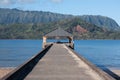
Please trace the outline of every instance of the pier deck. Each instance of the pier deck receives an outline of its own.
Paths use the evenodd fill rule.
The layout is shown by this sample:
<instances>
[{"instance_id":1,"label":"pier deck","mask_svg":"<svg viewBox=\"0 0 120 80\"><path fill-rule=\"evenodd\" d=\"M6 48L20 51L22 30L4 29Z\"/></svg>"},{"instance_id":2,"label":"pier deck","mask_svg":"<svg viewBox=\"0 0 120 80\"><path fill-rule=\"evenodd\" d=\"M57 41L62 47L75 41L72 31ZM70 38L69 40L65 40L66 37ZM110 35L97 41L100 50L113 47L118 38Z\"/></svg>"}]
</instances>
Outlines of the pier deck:
<instances>
[{"instance_id":1,"label":"pier deck","mask_svg":"<svg viewBox=\"0 0 120 80\"><path fill-rule=\"evenodd\" d=\"M86 64L79 58L67 47L63 44L53 44L53 45L43 58L40 60L30 73L26 76L25 80L105 80L102 78L95 72Z\"/></svg>"}]
</instances>

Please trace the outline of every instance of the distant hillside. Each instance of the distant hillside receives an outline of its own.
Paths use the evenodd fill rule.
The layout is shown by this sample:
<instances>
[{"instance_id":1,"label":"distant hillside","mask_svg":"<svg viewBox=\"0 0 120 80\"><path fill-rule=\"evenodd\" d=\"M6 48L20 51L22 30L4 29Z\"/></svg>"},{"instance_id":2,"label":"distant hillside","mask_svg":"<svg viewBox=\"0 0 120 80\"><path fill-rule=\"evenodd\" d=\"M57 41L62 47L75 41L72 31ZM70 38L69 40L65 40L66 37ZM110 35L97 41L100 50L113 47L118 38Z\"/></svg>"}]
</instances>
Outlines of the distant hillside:
<instances>
[{"instance_id":1,"label":"distant hillside","mask_svg":"<svg viewBox=\"0 0 120 80\"><path fill-rule=\"evenodd\" d=\"M107 17L99 16L90 15L78 16L69 15L54 13L49 12L37 11L24 11L16 9L8 9L0 8L0 24L11 24L20 23L24 24L39 23L44 23L53 22L65 19L70 19L74 17L78 17L85 21L96 25L105 29L112 30L120 30L120 28L118 24L112 19Z\"/></svg>"},{"instance_id":2,"label":"distant hillside","mask_svg":"<svg viewBox=\"0 0 120 80\"><path fill-rule=\"evenodd\" d=\"M4 24L0 25L0 39L41 39L43 35L44 35L49 32L59 27L60 27L72 34L73 34L75 39L120 39L120 35L119 35L120 33L116 33L107 31L105 31L101 28L95 25L85 22L82 20L78 18L74 18L72 19L68 19L56 22L45 23L43 24L44 23L30 24L32 23L28 24L8 24L10 25Z\"/></svg>"},{"instance_id":3,"label":"distant hillside","mask_svg":"<svg viewBox=\"0 0 120 80\"><path fill-rule=\"evenodd\" d=\"M82 20L78 18L73 18L75 19L68 19L56 22L45 23L43 24L44 23L34 24L17 24L1 25L0 28L0 38L3 39L34 39L38 38L36 39L42 38L43 35L59 27L63 28L64 29L75 36L75 37L79 38L77 36L81 35L82 37L83 33L85 36L85 34L89 37L90 37L89 33L101 32L104 31L100 28L94 25L87 23Z\"/></svg>"},{"instance_id":4,"label":"distant hillside","mask_svg":"<svg viewBox=\"0 0 120 80\"><path fill-rule=\"evenodd\" d=\"M34 23L24 24L1 24L0 27L0 39L41 39L43 35L44 35L49 32L56 29L56 28L60 27L65 30L72 34L73 34L75 40L76 39L120 39L120 34L119 30L117 33L117 31L115 32L107 31L93 24L88 23L84 21L79 18L74 18L70 19L66 19L61 21L46 23L38 23L32 24Z\"/></svg>"},{"instance_id":5,"label":"distant hillside","mask_svg":"<svg viewBox=\"0 0 120 80\"><path fill-rule=\"evenodd\" d=\"M120 30L120 26L112 19L104 16L100 16L90 15L83 15L85 16L81 16L79 17L87 22L97 25L97 26L111 30Z\"/></svg>"},{"instance_id":6,"label":"distant hillside","mask_svg":"<svg viewBox=\"0 0 120 80\"><path fill-rule=\"evenodd\" d=\"M27 23L43 23L52 22L64 19L67 19L73 17L70 15L66 15L54 13L49 12L37 11L24 11L16 9L8 9L0 8L0 24L9 24L13 23L11 24L16 23L24 23L22 24Z\"/></svg>"}]
</instances>

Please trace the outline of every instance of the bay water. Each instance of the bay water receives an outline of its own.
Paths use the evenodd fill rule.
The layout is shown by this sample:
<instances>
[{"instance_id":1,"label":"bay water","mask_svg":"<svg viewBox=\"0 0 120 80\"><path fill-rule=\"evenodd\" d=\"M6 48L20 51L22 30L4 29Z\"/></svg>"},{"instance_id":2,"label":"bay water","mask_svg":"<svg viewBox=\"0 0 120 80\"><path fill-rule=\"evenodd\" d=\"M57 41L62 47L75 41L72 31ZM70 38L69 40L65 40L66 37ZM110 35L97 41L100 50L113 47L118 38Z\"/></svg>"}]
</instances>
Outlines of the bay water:
<instances>
[{"instance_id":1,"label":"bay water","mask_svg":"<svg viewBox=\"0 0 120 80\"><path fill-rule=\"evenodd\" d=\"M22 64L33 56L36 55L40 50L41 52L41 49L42 41L40 40L0 40L0 67L16 67Z\"/></svg>"},{"instance_id":2,"label":"bay water","mask_svg":"<svg viewBox=\"0 0 120 80\"><path fill-rule=\"evenodd\" d=\"M101 68L105 67L112 68L119 68L120 70L120 40L76 40L74 41L75 45L75 51L82 56L97 66ZM33 56L35 55L42 50L42 40L0 40L0 67L16 67L22 64ZM52 39L51 42L53 41Z\"/></svg>"},{"instance_id":3,"label":"bay water","mask_svg":"<svg viewBox=\"0 0 120 80\"><path fill-rule=\"evenodd\" d=\"M120 69L120 40L78 40L76 41L75 42L76 46L75 47L76 52L77 52L85 58L96 65L97 66L101 68L115 68Z\"/></svg>"}]
</instances>

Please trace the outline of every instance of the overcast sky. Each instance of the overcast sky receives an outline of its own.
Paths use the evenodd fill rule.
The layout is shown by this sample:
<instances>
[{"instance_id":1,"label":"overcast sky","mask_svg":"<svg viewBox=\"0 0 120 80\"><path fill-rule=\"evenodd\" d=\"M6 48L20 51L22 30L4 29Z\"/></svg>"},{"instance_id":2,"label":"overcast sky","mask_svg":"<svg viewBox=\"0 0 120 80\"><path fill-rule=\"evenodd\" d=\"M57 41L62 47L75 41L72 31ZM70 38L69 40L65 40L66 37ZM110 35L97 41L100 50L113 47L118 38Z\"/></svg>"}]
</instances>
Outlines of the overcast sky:
<instances>
[{"instance_id":1,"label":"overcast sky","mask_svg":"<svg viewBox=\"0 0 120 80\"><path fill-rule=\"evenodd\" d=\"M0 7L3 8L17 8L23 10L31 10L44 11L48 11L52 12L65 14L80 15L99 15L106 16L112 18L120 24L120 9L119 11L120 5L120 0L0 0Z\"/></svg>"}]
</instances>

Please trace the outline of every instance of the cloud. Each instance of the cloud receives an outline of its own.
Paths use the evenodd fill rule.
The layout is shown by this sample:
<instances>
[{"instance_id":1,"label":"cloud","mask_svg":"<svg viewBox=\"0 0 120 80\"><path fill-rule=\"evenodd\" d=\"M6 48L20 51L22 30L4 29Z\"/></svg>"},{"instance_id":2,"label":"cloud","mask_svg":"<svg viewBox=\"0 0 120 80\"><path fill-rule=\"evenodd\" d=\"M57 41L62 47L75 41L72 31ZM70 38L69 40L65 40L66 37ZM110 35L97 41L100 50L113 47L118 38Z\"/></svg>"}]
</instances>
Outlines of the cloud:
<instances>
[{"instance_id":1,"label":"cloud","mask_svg":"<svg viewBox=\"0 0 120 80\"><path fill-rule=\"evenodd\" d=\"M26 4L27 2L27 4L32 3L33 3L37 0L19 0L16 2L21 3L22 3Z\"/></svg>"},{"instance_id":2,"label":"cloud","mask_svg":"<svg viewBox=\"0 0 120 80\"><path fill-rule=\"evenodd\" d=\"M28 4L36 2L36 0L0 0L0 5L5 6L17 4Z\"/></svg>"},{"instance_id":3,"label":"cloud","mask_svg":"<svg viewBox=\"0 0 120 80\"><path fill-rule=\"evenodd\" d=\"M60 3L64 0L51 0L52 2L56 3Z\"/></svg>"},{"instance_id":4,"label":"cloud","mask_svg":"<svg viewBox=\"0 0 120 80\"><path fill-rule=\"evenodd\" d=\"M14 0L0 0L0 5L5 5L5 6L9 5L14 4Z\"/></svg>"}]
</instances>

